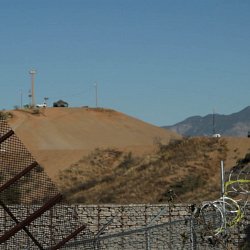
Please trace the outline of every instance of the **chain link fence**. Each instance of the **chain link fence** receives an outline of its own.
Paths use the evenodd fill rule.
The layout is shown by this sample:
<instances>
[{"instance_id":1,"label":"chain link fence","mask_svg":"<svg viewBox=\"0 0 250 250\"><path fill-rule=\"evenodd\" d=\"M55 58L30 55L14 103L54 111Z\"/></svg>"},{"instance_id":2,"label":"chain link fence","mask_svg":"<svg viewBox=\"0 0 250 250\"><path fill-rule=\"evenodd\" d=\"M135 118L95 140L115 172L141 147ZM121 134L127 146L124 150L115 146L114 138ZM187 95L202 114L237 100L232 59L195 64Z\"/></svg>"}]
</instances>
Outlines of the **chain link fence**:
<instances>
[{"instance_id":1,"label":"chain link fence","mask_svg":"<svg viewBox=\"0 0 250 250\"><path fill-rule=\"evenodd\" d=\"M230 238L230 234L215 238L204 235L204 226L201 227L196 219L191 218L187 220L182 220L150 226L125 231L111 234L103 234L89 240L85 240L75 241L65 245L66 249L84 249L87 244L95 250L113 249L122 250L144 249L147 250L185 250L209 250L236 249L240 249L240 243L234 238Z\"/></svg>"}]
</instances>

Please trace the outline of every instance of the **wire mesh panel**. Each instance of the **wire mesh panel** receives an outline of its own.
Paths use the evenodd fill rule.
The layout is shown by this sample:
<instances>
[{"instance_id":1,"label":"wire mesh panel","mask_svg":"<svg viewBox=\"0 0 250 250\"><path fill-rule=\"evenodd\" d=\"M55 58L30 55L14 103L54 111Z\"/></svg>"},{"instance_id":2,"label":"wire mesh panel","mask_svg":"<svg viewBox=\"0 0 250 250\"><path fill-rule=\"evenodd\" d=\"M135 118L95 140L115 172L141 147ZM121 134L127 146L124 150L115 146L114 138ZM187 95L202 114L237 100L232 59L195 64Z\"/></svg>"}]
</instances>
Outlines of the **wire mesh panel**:
<instances>
[{"instance_id":1,"label":"wire mesh panel","mask_svg":"<svg viewBox=\"0 0 250 250\"><path fill-rule=\"evenodd\" d=\"M13 131L4 120L0 120L0 249L56 249L64 247L66 243L79 238L83 239L89 238L91 234L87 229L85 224L75 216L70 209L61 209L63 197L58 191L55 185L49 178L44 171L43 167L38 164Z\"/></svg>"},{"instance_id":2,"label":"wire mesh panel","mask_svg":"<svg viewBox=\"0 0 250 250\"><path fill-rule=\"evenodd\" d=\"M194 243L194 237L191 226L191 220L187 220L174 221L176 222L159 224L154 226L139 228L141 229L130 230L110 235L105 235L101 236L96 240L95 245L95 249L144 249L148 250L169 249L197 249L196 241Z\"/></svg>"}]
</instances>

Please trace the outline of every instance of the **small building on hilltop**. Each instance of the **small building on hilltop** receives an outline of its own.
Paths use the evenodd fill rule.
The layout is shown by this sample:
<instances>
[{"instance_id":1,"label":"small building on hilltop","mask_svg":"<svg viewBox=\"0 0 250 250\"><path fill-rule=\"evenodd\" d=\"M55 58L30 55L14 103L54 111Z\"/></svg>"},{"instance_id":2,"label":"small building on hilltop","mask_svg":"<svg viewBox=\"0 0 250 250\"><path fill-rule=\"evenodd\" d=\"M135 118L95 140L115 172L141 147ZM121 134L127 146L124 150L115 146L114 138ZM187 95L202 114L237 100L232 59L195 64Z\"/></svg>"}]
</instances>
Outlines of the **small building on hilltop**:
<instances>
[{"instance_id":1,"label":"small building on hilltop","mask_svg":"<svg viewBox=\"0 0 250 250\"><path fill-rule=\"evenodd\" d=\"M68 103L62 100L58 100L58 101L53 103L53 107L67 107L70 105Z\"/></svg>"}]
</instances>

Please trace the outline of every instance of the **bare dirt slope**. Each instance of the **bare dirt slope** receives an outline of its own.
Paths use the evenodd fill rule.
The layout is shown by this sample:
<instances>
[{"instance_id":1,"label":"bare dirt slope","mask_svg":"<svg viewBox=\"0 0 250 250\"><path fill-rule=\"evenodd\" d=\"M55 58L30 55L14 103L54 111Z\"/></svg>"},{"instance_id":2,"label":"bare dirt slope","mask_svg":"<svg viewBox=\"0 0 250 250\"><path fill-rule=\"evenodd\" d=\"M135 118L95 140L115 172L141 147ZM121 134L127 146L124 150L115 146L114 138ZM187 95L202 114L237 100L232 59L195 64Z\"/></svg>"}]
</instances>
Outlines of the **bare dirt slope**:
<instances>
[{"instance_id":1,"label":"bare dirt slope","mask_svg":"<svg viewBox=\"0 0 250 250\"><path fill-rule=\"evenodd\" d=\"M116 111L104 109L68 108L48 108L43 110L38 114L31 114L30 112L19 110L11 111L15 117L9 120L9 124L28 149L36 159L45 169L48 174L52 179L57 175L58 171L68 167L96 148L117 148L135 153L141 154L152 150L156 141L160 141L166 143L175 138L180 138L180 136L174 133L139 120Z\"/></svg>"},{"instance_id":2,"label":"bare dirt slope","mask_svg":"<svg viewBox=\"0 0 250 250\"><path fill-rule=\"evenodd\" d=\"M250 153L250 138L245 137L226 137L225 139L227 142L227 149L228 147L227 157L225 163L226 169L230 168L235 165L238 160L244 158L245 154Z\"/></svg>"}]
</instances>

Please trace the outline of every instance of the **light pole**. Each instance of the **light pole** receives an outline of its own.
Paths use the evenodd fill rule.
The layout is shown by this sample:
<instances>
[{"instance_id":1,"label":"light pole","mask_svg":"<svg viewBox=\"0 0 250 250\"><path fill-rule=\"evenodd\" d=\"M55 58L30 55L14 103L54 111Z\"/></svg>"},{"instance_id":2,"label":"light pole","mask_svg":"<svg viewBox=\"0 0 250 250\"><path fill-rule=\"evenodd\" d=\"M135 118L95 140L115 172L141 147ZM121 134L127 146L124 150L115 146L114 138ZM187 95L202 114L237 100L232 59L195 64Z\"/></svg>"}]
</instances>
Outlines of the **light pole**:
<instances>
[{"instance_id":1,"label":"light pole","mask_svg":"<svg viewBox=\"0 0 250 250\"><path fill-rule=\"evenodd\" d=\"M224 220L224 225L223 225L226 230L227 225L226 220L226 215L225 200L225 178L224 173L225 175L224 168L224 161L221 161L221 195L223 202L223 208L222 208Z\"/></svg>"},{"instance_id":2,"label":"light pole","mask_svg":"<svg viewBox=\"0 0 250 250\"><path fill-rule=\"evenodd\" d=\"M96 109L98 106L98 86L96 81L94 85L95 87L95 95Z\"/></svg>"},{"instance_id":3,"label":"light pole","mask_svg":"<svg viewBox=\"0 0 250 250\"><path fill-rule=\"evenodd\" d=\"M36 71L34 70L30 70L29 73L31 76L31 99L32 97L31 103L31 107L35 107L35 96L34 91L35 93L34 88L34 83Z\"/></svg>"},{"instance_id":4,"label":"light pole","mask_svg":"<svg viewBox=\"0 0 250 250\"><path fill-rule=\"evenodd\" d=\"M23 96L22 89L20 89L20 107L22 110L23 106Z\"/></svg>"},{"instance_id":5,"label":"light pole","mask_svg":"<svg viewBox=\"0 0 250 250\"><path fill-rule=\"evenodd\" d=\"M213 109L213 135L215 135L215 109Z\"/></svg>"},{"instance_id":6,"label":"light pole","mask_svg":"<svg viewBox=\"0 0 250 250\"><path fill-rule=\"evenodd\" d=\"M28 93L29 101L29 108L31 108L32 103L31 99L32 97L31 90L29 90L29 95Z\"/></svg>"}]
</instances>

